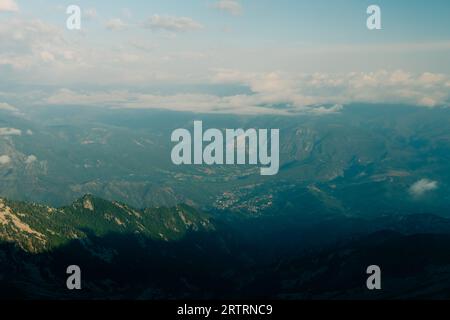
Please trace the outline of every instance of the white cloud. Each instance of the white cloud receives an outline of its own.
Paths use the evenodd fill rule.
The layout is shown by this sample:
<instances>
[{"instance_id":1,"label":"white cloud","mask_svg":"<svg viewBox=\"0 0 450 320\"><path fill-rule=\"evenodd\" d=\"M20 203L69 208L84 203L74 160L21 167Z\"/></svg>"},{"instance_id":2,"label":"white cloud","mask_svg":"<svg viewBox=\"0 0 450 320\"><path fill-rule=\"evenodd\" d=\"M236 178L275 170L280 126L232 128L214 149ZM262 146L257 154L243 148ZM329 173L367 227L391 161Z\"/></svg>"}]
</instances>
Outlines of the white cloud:
<instances>
[{"instance_id":1,"label":"white cloud","mask_svg":"<svg viewBox=\"0 0 450 320\"><path fill-rule=\"evenodd\" d=\"M234 70L218 69L211 80L216 83L241 84L249 86L253 92L262 95L269 104L270 101L289 104L295 107L302 107L314 105L339 105L353 103L398 103L429 107L441 106L448 106L450 101L450 94L446 85L450 77L445 75L429 73L417 74L408 73L400 70L390 72L383 70L372 72L355 72L340 74L319 73L294 75L289 73L245 73Z\"/></svg>"},{"instance_id":2,"label":"white cloud","mask_svg":"<svg viewBox=\"0 0 450 320\"><path fill-rule=\"evenodd\" d=\"M37 157L34 155L30 155L25 159L25 163L27 164L31 164L36 161L37 161Z\"/></svg>"},{"instance_id":3,"label":"white cloud","mask_svg":"<svg viewBox=\"0 0 450 320\"><path fill-rule=\"evenodd\" d=\"M61 88L67 86L82 83L86 84L121 85L129 86L164 82L173 84L180 83L183 78L187 79L183 83L191 83L194 66L179 59L175 61L166 61L165 56L175 57L180 53L186 51L181 48L165 52L146 37L133 37L125 41L107 45L107 41L100 40L98 45L92 46L84 35L80 33L66 33L63 29L38 20L16 18L7 20L0 25L0 70L8 72L3 78L9 76L13 84L38 83ZM151 52L147 50L138 50L128 42L151 44L154 48ZM196 75L202 73L206 78L207 69L195 69ZM121 26L112 24L111 27L117 29ZM197 63L204 63L205 58ZM24 100L23 94L20 99ZM22 101L26 103L31 101Z\"/></svg>"},{"instance_id":4,"label":"white cloud","mask_svg":"<svg viewBox=\"0 0 450 320\"><path fill-rule=\"evenodd\" d=\"M161 37L157 43L142 32L118 34L120 41L114 42L110 39L97 39L97 45L91 46L92 39L81 33L67 33L63 28L39 20L9 17L0 26L0 67L3 77L15 85L38 83L49 87L62 88L67 87L76 88L82 83L87 87L101 83L105 87L134 87L174 85L209 85L212 79L221 84L228 77L227 83L249 86L253 93L250 97L234 97L233 100L253 101L265 104L286 103L298 109L309 105L323 105L330 106L352 102L399 102L431 107L449 104L450 76L425 71L418 75L400 70L351 73L332 73L328 72L301 74L305 70L315 71L317 65L315 61L320 60L320 70L329 70L323 64L331 63L340 69L361 70L357 67L325 57L344 55L350 63L356 60L351 53L365 56L374 50L378 56L384 57L383 53L392 51L404 53L408 50L450 50L450 42L432 44L402 45L392 48L386 45L364 47L352 46L330 46L322 48L316 46L294 47L267 47L262 56L260 48L215 47L208 42L207 49L202 41L166 41ZM166 30L160 36L171 36L179 32L201 28L201 24L189 18L155 15L148 20L145 26L154 30ZM110 24L111 29L120 30L127 20L113 20ZM38 98L25 101L27 94L22 94L17 103L43 102ZM225 66L233 70L218 70L215 76L211 78L210 69ZM385 65L396 65L383 59Z\"/></svg>"},{"instance_id":5,"label":"white cloud","mask_svg":"<svg viewBox=\"0 0 450 320\"><path fill-rule=\"evenodd\" d=\"M217 96L213 94L195 93L189 93L166 95L159 95L142 92L131 92L126 90L81 92L65 89L60 90L46 99L45 103L56 105L87 105L120 108L153 108L183 111L223 113L256 114L266 113L270 114L309 113L320 115L332 114L341 111L344 105L352 103L399 103L417 106L432 107L443 105L448 105L450 94L446 85L449 77L427 74L428 80L434 78L441 81L431 81L430 85L424 88L423 83L423 74L416 75L400 71L389 72L383 71L364 73L332 74L321 73L297 75L276 72L264 73L246 73L238 71L220 69L211 77L210 82L217 84L235 84L247 86L251 92L246 94L239 94L224 96Z\"/></svg>"},{"instance_id":6,"label":"white cloud","mask_svg":"<svg viewBox=\"0 0 450 320\"><path fill-rule=\"evenodd\" d=\"M52 63L54 64L68 62L77 55L73 51L69 49L70 45L63 36L63 29L50 25L39 20L17 19L11 19L0 25L0 46L2 49L0 53L0 65L7 65L20 72L33 68L42 67L42 63ZM75 44L72 48L77 48Z\"/></svg>"},{"instance_id":7,"label":"white cloud","mask_svg":"<svg viewBox=\"0 0 450 320\"><path fill-rule=\"evenodd\" d=\"M8 111L13 112L18 112L18 109L15 107L7 103L0 103L0 110Z\"/></svg>"},{"instance_id":8,"label":"white cloud","mask_svg":"<svg viewBox=\"0 0 450 320\"><path fill-rule=\"evenodd\" d=\"M409 190L412 195L417 196L421 196L428 192L438 189L438 185L437 181L433 181L428 179L421 179L412 185Z\"/></svg>"},{"instance_id":9,"label":"white cloud","mask_svg":"<svg viewBox=\"0 0 450 320\"><path fill-rule=\"evenodd\" d=\"M238 1L234 0L221 0L213 4L213 7L220 10L225 11L233 15L241 15L243 10L241 5Z\"/></svg>"},{"instance_id":10,"label":"white cloud","mask_svg":"<svg viewBox=\"0 0 450 320\"><path fill-rule=\"evenodd\" d=\"M14 0L0 0L0 12L15 12L19 11L19 8L17 4Z\"/></svg>"},{"instance_id":11,"label":"white cloud","mask_svg":"<svg viewBox=\"0 0 450 320\"><path fill-rule=\"evenodd\" d=\"M35 19L10 18L0 25L0 69L8 73L3 76L14 84L40 83L49 87L53 86L59 90L53 93L43 91L17 94L18 103L35 104L72 104L95 105L129 108L163 108L188 111L232 113L252 112L261 113L311 112L316 114L339 113L340 106L355 102L372 103L399 103L429 107L450 106L450 75L428 72L413 73L402 70L382 70L367 72L341 72L299 73L295 62L283 58L285 53L289 55L290 49L268 49L263 56L259 50L249 51L212 49L196 48L189 42L170 43L170 50L164 47L169 43L162 40L156 47L151 39L137 36L114 45L101 42L93 47L80 33L66 33L63 29ZM197 93L193 88L189 93L166 95L149 94L146 90L132 92L112 90L82 92L76 89L69 91L60 88L78 88L81 82L87 87L101 83L104 87L141 88L147 86L181 85L188 84L192 87L196 85L227 84L247 87L250 93L231 94L225 97L212 94ZM167 30L169 34L201 28L200 24L190 18L155 15L148 20L146 27L156 30ZM424 45L400 45L391 49L380 46L380 57L384 51L422 50L431 47L438 50L450 50L450 42ZM349 46L342 48L330 48L346 54L356 51L366 55L368 49ZM16 111L16 107L0 102L0 110ZM285 61L289 68L278 67L273 59L276 55L278 61ZM110 28L119 30L124 22L118 18L119 23L112 23ZM211 69L217 66L228 65L230 69ZM320 55L321 48L317 53L310 47L312 56ZM295 50L296 61L303 61L297 54ZM267 70L260 72L242 71L244 70ZM263 67L258 63L261 59L265 61ZM329 48L322 48L327 53Z\"/></svg>"},{"instance_id":12,"label":"white cloud","mask_svg":"<svg viewBox=\"0 0 450 320\"><path fill-rule=\"evenodd\" d=\"M13 128L0 128L0 136L20 136L22 133L23 132L19 129Z\"/></svg>"},{"instance_id":13,"label":"white cloud","mask_svg":"<svg viewBox=\"0 0 450 320\"><path fill-rule=\"evenodd\" d=\"M311 108L310 113L318 115L323 115L337 113L343 110L343 105L337 104L336 105L329 107L322 106L316 107Z\"/></svg>"},{"instance_id":14,"label":"white cloud","mask_svg":"<svg viewBox=\"0 0 450 320\"><path fill-rule=\"evenodd\" d=\"M0 158L0 165L6 165L10 163L11 162L11 158L7 155L1 155Z\"/></svg>"},{"instance_id":15,"label":"white cloud","mask_svg":"<svg viewBox=\"0 0 450 320\"><path fill-rule=\"evenodd\" d=\"M143 26L146 28L154 30L163 30L173 32L183 32L195 30L203 28L201 24L188 17L163 16L158 15L154 15L145 22Z\"/></svg>"},{"instance_id":16,"label":"white cloud","mask_svg":"<svg viewBox=\"0 0 450 320\"><path fill-rule=\"evenodd\" d=\"M127 24L124 22L119 18L113 18L115 19L110 19L105 25L105 26L108 30L115 31L119 31L123 30L127 28Z\"/></svg>"}]
</instances>

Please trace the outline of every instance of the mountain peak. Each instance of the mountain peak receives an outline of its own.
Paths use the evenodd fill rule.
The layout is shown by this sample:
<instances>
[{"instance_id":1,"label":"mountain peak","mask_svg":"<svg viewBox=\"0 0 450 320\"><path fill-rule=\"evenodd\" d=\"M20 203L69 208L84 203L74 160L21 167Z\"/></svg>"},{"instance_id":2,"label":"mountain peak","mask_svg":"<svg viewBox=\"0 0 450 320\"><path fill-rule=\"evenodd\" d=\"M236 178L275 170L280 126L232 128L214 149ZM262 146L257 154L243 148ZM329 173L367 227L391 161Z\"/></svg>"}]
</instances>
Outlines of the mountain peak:
<instances>
[{"instance_id":1,"label":"mountain peak","mask_svg":"<svg viewBox=\"0 0 450 320\"><path fill-rule=\"evenodd\" d=\"M109 201L99 198L91 194L85 194L85 195L75 201L74 202L72 206L78 208L82 208L89 211L96 211L96 205L98 204L105 203L109 203Z\"/></svg>"}]
</instances>

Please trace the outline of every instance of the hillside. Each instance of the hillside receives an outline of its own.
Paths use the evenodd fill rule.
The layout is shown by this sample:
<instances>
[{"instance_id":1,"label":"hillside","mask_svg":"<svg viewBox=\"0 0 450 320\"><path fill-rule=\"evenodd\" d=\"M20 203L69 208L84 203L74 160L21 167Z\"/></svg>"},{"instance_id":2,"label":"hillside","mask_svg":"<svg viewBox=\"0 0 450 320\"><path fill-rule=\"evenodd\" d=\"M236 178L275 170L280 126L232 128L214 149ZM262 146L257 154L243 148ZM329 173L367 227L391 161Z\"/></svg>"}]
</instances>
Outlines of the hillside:
<instances>
[{"instance_id":1,"label":"hillside","mask_svg":"<svg viewBox=\"0 0 450 320\"><path fill-rule=\"evenodd\" d=\"M72 240L86 238L88 233L97 236L103 236L111 233L140 235L151 239L168 241L180 239L190 230L196 231L201 230L205 231L214 229L209 216L185 205L181 205L171 208L158 208L139 210L117 202L110 202L90 195L86 195L68 206L57 208L39 204L10 201L0 198L0 239L7 242L12 242L27 252L44 252L67 243Z\"/></svg>"},{"instance_id":2,"label":"hillside","mask_svg":"<svg viewBox=\"0 0 450 320\"><path fill-rule=\"evenodd\" d=\"M448 254L450 247L450 219L430 214L384 216L371 219L339 216L303 221L294 215L269 216L247 219L214 218L185 205L170 208L136 209L121 203L108 201L87 195L68 206L58 208L0 199L0 298L76 299L117 299L230 298L261 297L317 299L324 298L359 298L370 299L388 297L394 298L426 296L440 298L450 290L448 284L450 265ZM378 263L383 269L383 292L373 293L364 290L365 266ZM80 265L83 273L83 290L74 292L65 289L66 267L72 264Z\"/></svg>"}]
</instances>

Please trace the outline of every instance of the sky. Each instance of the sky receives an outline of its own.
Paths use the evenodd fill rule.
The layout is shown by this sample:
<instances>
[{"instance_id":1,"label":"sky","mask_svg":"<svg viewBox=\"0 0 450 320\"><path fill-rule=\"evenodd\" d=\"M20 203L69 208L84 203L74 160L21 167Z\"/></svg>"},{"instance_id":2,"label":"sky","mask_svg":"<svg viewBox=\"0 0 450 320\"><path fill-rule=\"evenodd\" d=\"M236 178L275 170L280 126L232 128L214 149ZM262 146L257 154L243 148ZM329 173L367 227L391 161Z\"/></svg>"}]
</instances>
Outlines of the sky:
<instances>
[{"instance_id":1,"label":"sky","mask_svg":"<svg viewBox=\"0 0 450 320\"><path fill-rule=\"evenodd\" d=\"M0 109L18 113L18 109L42 105L80 105L122 108L160 108L181 111L254 114L303 112L330 114L338 112L347 104L360 102L377 103L400 103L431 108L450 105L450 2L441 0L422 1L414 0L318 0L314 1L294 0L193 0L117 1L0 0ZM368 5L377 4L381 10L382 30L369 30L366 25ZM66 8L74 4L81 8L81 30L68 30Z\"/></svg>"}]
</instances>

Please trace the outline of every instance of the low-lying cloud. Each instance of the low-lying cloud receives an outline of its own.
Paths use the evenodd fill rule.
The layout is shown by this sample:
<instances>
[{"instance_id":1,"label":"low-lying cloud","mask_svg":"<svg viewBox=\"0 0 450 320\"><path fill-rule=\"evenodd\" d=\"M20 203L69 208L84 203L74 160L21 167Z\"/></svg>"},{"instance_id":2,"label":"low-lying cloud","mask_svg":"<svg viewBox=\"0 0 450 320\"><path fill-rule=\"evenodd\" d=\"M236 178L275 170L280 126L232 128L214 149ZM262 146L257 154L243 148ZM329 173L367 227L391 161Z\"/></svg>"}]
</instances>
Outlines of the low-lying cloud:
<instances>
[{"instance_id":1,"label":"low-lying cloud","mask_svg":"<svg viewBox=\"0 0 450 320\"><path fill-rule=\"evenodd\" d=\"M13 128L0 128L0 136L20 136L22 133L23 132L19 129Z\"/></svg>"},{"instance_id":2,"label":"low-lying cloud","mask_svg":"<svg viewBox=\"0 0 450 320\"><path fill-rule=\"evenodd\" d=\"M2 165L6 165L10 163L11 162L11 158L7 155L1 155L0 158L0 166Z\"/></svg>"},{"instance_id":3,"label":"low-lying cloud","mask_svg":"<svg viewBox=\"0 0 450 320\"><path fill-rule=\"evenodd\" d=\"M36 160L37 162L37 157L34 155L29 155L25 160L25 164L29 164L27 165L34 163Z\"/></svg>"},{"instance_id":4,"label":"low-lying cloud","mask_svg":"<svg viewBox=\"0 0 450 320\"><path fill-rule=\"evenodd\" d=\"M413 196L421 196L425 194L434 190L438 189L438 182L427 179L421 179L412 185L409 190L410 192Z\"/></svg>"},{"instance_id":5,"label":"low-lying cloud","mask_svg":"<svg viewBox=\"0 0 450 320\"><path fill-rule=\"evenodd\" d=\"M15 107L7 103L4 103L0 102L0 110L12 112L18 112L19 110Z\"/></svg>"},{"instance_id":6,"label":"low-lying cloud","mask_svg":"<svg viewBox=\"0 0 450 320\"><path fill-rule=\"evenodd\" d=\"M333 74L322 73L295 75L283 73L246 73L230 70L218 70L210 79L210 83L221 85L235 85L248 87L249 93L239 93L221 96L196 92L165 95L124 90L98 91L79 91L67 89L61 89L50 96L45 100L45 104L60 105L83 105L102 106L118 108L161 109L207 113L271 114L311 113L316 115L336 113L342 110L343 105L354 103L376 103L405 104L430 108L440 106L449 106L450 98L450 78L444 75L431 73L413 74L399 70L394 72L382 71L363 73Z\"/></svg>"}]
</instances>

